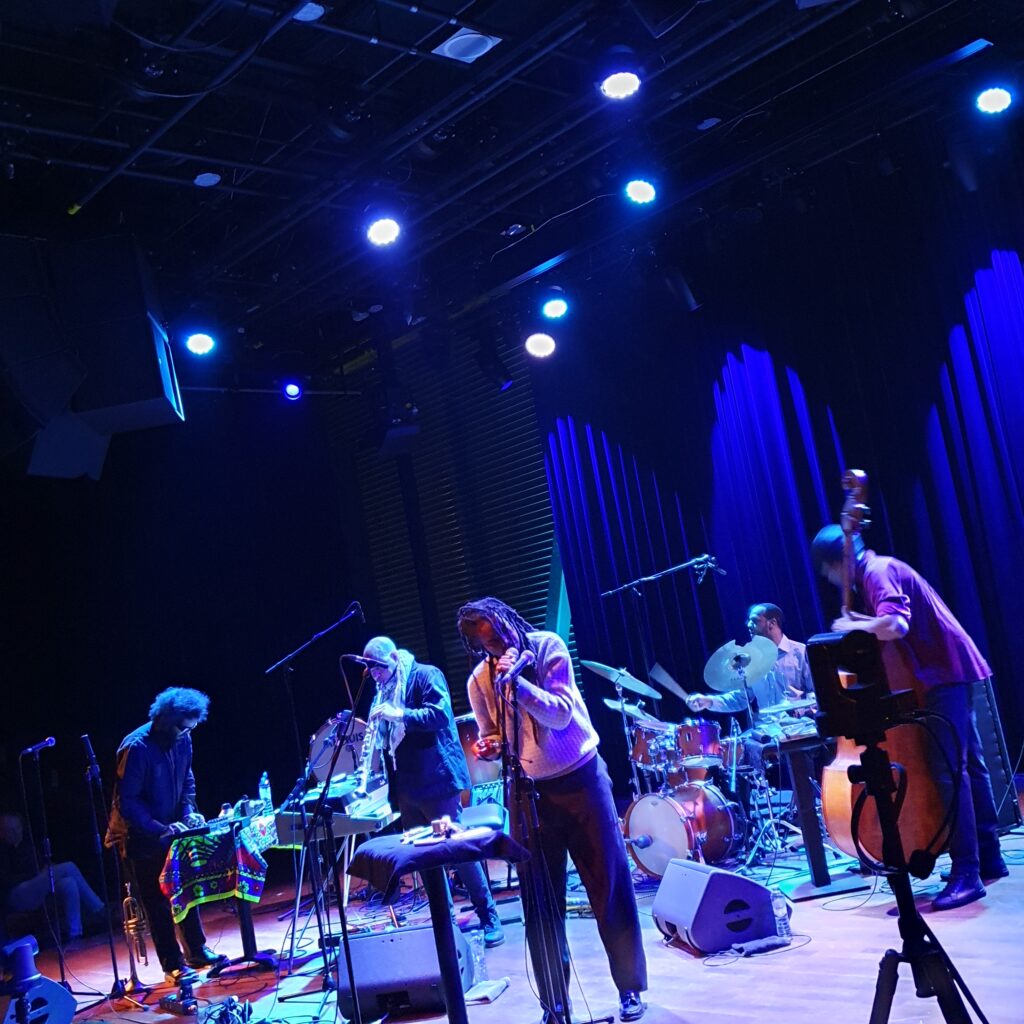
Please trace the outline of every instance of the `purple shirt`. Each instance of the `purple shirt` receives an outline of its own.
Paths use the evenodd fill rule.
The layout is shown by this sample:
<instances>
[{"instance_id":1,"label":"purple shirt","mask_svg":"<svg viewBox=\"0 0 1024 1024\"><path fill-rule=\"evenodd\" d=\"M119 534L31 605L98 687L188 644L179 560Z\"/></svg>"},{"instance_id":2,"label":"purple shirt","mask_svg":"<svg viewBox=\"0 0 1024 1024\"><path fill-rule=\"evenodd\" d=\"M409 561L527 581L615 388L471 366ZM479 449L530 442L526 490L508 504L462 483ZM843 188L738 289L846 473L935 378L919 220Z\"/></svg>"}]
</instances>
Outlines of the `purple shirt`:
<instances>
[{"instance_id":1,"label":"purple shirt","mask_svg":"<svg viewBox=\"0 0 1024 1024\"><path fill-rule=\"evenodd\" d=\"M882 642L883 658L893 686L907 686L915 678L925 689L957 682L974 682L988 677L992 672L970 637L931 585L909 565L896 559L866 551L857 565L857 584L867 613L876 616L899 615L909 623L909 631L904 639Z\"/></svg>"}]
</instances>

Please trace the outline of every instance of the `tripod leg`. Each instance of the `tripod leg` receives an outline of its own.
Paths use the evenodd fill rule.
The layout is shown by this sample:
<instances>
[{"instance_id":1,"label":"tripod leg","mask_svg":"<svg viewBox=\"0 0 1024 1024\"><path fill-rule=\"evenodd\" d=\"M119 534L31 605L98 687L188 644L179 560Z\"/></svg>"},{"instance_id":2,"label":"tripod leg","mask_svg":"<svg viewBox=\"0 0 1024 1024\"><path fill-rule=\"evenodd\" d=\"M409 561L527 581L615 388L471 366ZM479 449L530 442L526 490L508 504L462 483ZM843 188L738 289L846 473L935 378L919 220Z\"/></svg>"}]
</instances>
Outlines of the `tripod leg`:
<instances>
[{"instance_id":1,"label":"tripod leg","mask_svg":"<svg viewBox=\"0 0 1024 1024\"><path fill-rule=\"evenodd\" d=\"M896 951L888 948L879 964L879 968L871 1014L869 1020L869 1024L888 1024L891 1009L898 981L898 969L903 957Z\"/></svg>"},{"instance_id":2,"label":"tripod leg","mask_svg":"<svg viewBox=\"0 0 1024 1024\"><path fill-rule=\"evenodd\" d=\"M937 952L929 957L926 968L929 977L932 990L936 998L946 1024L971 1024L971 1018L944 960L941 953Z\"/></svg>"}]
</instances>

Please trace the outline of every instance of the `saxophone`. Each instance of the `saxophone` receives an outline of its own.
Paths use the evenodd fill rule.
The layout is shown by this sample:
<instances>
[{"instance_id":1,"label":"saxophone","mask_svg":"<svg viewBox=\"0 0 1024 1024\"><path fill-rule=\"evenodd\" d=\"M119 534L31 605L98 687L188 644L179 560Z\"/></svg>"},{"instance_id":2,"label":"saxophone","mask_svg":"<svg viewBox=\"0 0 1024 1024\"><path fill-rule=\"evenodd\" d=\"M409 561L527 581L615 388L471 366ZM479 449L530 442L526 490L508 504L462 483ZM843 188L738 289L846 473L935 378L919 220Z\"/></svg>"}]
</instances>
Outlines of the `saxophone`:
<instances>
[{"instance_id":1,"label":"saxophone","mask_svg":"<svg viewBox=\"0 0 1024 1024\"><path fill-rule=\"evenodd\" d=\"M387 681L377 689L368 716L368 723L365 733L359 765L356 769L356 782L355 797L360 798L368 797L368 787L374 754L378 746L381 722L381 716L375 713L380 706L393 700L399 681L400 667L396 665L395 670Z\"/></svg>"}]
</instances>

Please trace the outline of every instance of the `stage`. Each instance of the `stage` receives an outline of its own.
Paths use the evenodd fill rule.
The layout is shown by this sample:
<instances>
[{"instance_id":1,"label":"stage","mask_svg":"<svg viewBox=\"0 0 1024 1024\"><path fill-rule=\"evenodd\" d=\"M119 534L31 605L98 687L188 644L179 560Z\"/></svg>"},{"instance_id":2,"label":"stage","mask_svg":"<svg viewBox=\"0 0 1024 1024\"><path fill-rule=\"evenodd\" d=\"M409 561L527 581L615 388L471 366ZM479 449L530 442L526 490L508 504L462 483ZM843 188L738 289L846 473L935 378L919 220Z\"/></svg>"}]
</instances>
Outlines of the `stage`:
<instances>
[{"instance_id":1,"label":"stage","mask_svg":"<svg viewBox=\"0 0 1024 1024\"><path fill-rule=\"evenodd\" d=\"M793 944L784 950L751 958L696 957L678 948L666 947L650 915L657 886L640 884L638 894L649 969L648 1010L644 1022L805 1022L837 1024L867 1022L879 958L887 948L899 945L894 898L882 882L869 891L796 903L792 916ZM941 888L937 876L914 884L918 906L992 1023L1020 1020L1020 978L1024 968L1024 948L1020 941L1020 909L1024 901L1024 831L1018 829L1002 840L1011 875L990 885L986 899L940 915L930 912L930 898ZM212 1006L232 996L252 1004L252 1021L309 1022L321 1003L318 957L288 973L235 973L196 985L202 1021ZM572 989L575 1022L616 1012L616 997L593 920L585 916L582 891L570 894L569 934L576 976ZM489 978L509 977L510 985L493 1004L469 1005L472 1024L536 1024L541 1014L528 982L522 921L505 923L506 943L486 952ZM290 918L278 921L293 893L288 883L274 884L275 875L287 879L289 865L284 860L272 862L270 883L254 918L259 949L287 947ZM97 936L69 952L69 979L75 988L109 991L112 972L106 943ZM903 967L890 1024L932 1024L943 1019L935 1000L917 999L908 968ZM130 1021L172 1019L157 1007L159 998L175 990L163 985L146 996L147 1011L105 1001L79 1014L80 1021ZM203 917L210 943L217 951L234 957L241 949L236 917L220 902L204 908ZM352 924L381 929L391 917L384 908L355 899L350 910ZM427 922L429 915L423 894L405 897L398 910L406 926ZM798 852L778 858L768 885L791 879L805 866ZM47 977L58 978L55 955L49 950L39 957L39 966ZM142 981L155 984L161 977L155 958L139 971ZM312 921L299 942L299 952L311 952L317 945ZM506 918L519 904L501 901L512 893L497 893ZM504 866L491 864L492 880L505 880ZM334 1018L334 996L328 1000L322 1020ZM117 952L125 975L125 949L119 933ZM279 997L297 993L305 996L282 1003ZM470 920L458 901L460 923ZM767 866L752 877L766 880ZM441 1015L402 1019L443 1019Z\"/></svg>"}]
</instances>

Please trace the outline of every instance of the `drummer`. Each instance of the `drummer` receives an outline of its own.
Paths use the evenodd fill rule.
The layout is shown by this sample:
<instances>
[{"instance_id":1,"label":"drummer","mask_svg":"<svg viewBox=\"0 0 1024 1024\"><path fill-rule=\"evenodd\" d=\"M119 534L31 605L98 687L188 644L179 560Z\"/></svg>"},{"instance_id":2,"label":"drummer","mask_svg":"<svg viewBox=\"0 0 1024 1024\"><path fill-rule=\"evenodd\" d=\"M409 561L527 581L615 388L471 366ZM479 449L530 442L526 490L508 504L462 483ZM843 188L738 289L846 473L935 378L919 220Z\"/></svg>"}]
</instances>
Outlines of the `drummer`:
<instances>
[{"instance_id":1,"label":"drummer","mask_svg":"<svg viewBox=\"0 0 1024 1024\"><path fill-rule=\"evenodd\" d=\"M784 618L782 610L775 604L765 602L752 605L747 612L746 625L751 637L766 637L774 643L777 649L776 662L764 677L749 684L751 699L755 706L754 711L808 698L813 698L814 694L805 645L787 637L783 632ZM746 709L746 695L742 687L726 693L716 694L693 693L686 698L687 706L694 711L710 710L714 712L735 713ZM813 714L813 707L804 706L789 713L799 716ZM781 732L788 733L792 731L790 727L783 725Z\"/></svg>"}]
</instances>

